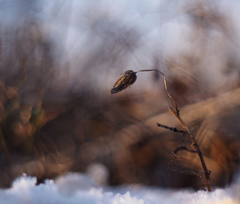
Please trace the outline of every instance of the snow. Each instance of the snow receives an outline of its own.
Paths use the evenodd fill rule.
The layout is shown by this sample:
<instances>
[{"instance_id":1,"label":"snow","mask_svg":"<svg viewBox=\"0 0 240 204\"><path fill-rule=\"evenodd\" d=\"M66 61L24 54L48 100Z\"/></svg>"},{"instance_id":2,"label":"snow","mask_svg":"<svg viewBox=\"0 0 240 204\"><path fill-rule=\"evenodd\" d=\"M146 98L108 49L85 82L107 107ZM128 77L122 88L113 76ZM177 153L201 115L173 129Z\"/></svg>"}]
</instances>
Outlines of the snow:
<instances>
[{"instance_id":1,"label":"snow","mask_svg":"<svg viewBox=\"0 0 240 204\"><path fill-rule=\"evenodd\" d=\"M189 190L173 190L134 185L128 186L122 186L117 188L113 188L108 186L101 186L98 184L87 175L78 173L69 173L64 175L63 175L54 181L52 180L46 180L44 184L36 185L37 180L35 177L31 177L24 175L17 179L13 183L12 188L0 190L0 204L11 204L15 203L22 204L27 204L31 203L36 204L73 204L77 203L86 204L163 204L181 203L192 204L212 204L216 203L221 204L240 204L240 182L237 182L224 189L216 189L211 193L201 190L196 192Z\"/></svg>"}]
</instances>

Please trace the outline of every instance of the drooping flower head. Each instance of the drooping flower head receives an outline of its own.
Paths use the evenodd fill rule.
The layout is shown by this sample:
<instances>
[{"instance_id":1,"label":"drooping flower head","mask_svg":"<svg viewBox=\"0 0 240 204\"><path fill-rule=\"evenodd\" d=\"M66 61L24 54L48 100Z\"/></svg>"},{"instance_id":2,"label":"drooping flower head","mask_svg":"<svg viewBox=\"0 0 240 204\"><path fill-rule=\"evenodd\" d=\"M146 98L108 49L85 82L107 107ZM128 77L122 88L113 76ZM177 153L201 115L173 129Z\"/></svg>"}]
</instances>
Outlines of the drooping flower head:
<instances>
[{"instance_id":1,"label":"drooping flower head","mask_svg":"<svg viewBox=\"0 0 240 204\"><path fill-rule=\"evenodd\" d=\"M136 72L135 72L131 70L127 70L122 77L119 78L114 85L110 92L111 94L115 94L127 88L133 84L136 80L137 79Z\"/></svg>"}]
</instances>

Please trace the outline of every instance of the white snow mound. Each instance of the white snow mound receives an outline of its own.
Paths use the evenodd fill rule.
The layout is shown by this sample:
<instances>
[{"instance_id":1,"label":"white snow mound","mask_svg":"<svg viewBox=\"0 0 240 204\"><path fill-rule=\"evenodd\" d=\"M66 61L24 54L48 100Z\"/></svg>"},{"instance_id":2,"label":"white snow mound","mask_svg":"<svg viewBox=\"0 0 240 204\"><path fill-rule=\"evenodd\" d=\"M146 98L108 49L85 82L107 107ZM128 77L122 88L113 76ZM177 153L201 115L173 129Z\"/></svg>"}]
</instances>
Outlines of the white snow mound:
<instances>
[{"instance_id":1,"label":"white snow mound","mask_svg":"<svg viewBox=\"0 0 240 204\"><path fill-rule=\"evenodd\" d=\"M116 188L106 187L102 187L86 175L78 173L69 173L62 176L55 181L51 180L46 180L44 184L36 185L37 180L35 177L31 177L24 175L14 181L12 188L4 190L0 190L0 203L3 204L54 204L129 204L173 204L177 203L190 204L240 204L240 187L239 183L225 189L217 189L210 193L203 191L194 192L183 190L176 191L138 186L128 186Z\"/></svg>"}]
</instances>

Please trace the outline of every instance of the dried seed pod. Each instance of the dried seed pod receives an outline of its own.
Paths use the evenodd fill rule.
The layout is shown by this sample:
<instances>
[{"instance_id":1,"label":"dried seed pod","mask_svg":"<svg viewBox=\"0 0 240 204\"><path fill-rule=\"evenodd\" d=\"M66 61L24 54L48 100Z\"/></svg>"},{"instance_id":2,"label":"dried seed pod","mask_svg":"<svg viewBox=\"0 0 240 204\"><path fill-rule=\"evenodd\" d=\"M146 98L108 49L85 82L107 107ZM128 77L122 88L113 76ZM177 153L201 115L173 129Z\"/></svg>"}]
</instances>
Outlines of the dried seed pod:
<instances>
[{"instance_id":1,"label":"dried seed pod","mask_svg":"<svg viewBox=\"0 0 240 204\"><path fill-rule=\"evenodd\" d=\"M114 85L110 92L111 94L115 94L125 89L133 84L136 80L137 79L136 72L135 72L131 70L127 70L122 77L119 78Z\"/></svg>"}]
</instances>

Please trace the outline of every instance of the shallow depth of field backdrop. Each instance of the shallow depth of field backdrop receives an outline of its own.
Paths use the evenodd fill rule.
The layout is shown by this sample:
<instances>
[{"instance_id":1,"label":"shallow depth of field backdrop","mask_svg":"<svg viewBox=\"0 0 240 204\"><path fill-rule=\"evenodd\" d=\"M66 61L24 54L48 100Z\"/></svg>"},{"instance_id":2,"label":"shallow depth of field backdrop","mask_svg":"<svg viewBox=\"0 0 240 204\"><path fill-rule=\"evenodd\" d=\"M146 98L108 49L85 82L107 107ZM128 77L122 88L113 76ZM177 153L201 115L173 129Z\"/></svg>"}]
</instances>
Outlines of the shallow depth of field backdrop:
<instances>
[{"instance_id":1,"label":"shallow depth of field backdrop","mask_svg":"<svg viewBox=\"0 0 240 204\"><path fill-rule=\"evenodd\" d=\"M151 0L117 1L107 0L90 1L84 0L0 0L0 188L9 188L13 181L24 173L36 177L39 184L46 179L54 179L67 172L87 172L96 177L101 184L112 186L127 184L140 184L171 189L186 188L201 189L205 181L198 176L182 174L171 169L168 164L172 160L173 165L191 168L199 173L203 170L196 155L188 153L181 154L182 160L174 160L171 152L176 146L191 144L189 138L156 126L156 122L181 129L177 121L168 111L168 106L173 106L165 91L162 76L152 72L138 74L138 79L132 87L116 95L111 95L110 90L115 82L125 70L158 69L166 75L170 93L175 97L183 117L198 140L208 167L211 171L211 183L213 187L223 187L232 183L239 169L240 125L240 1L229 1ZM100 167L101 171L91 172L94 165Z\"/></svg>"}]
</instances>

